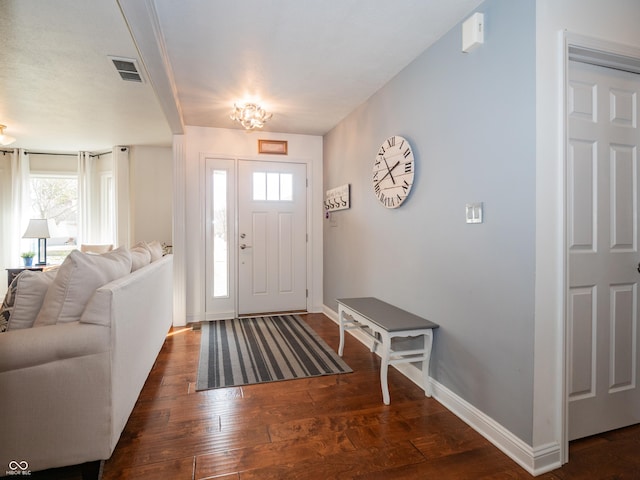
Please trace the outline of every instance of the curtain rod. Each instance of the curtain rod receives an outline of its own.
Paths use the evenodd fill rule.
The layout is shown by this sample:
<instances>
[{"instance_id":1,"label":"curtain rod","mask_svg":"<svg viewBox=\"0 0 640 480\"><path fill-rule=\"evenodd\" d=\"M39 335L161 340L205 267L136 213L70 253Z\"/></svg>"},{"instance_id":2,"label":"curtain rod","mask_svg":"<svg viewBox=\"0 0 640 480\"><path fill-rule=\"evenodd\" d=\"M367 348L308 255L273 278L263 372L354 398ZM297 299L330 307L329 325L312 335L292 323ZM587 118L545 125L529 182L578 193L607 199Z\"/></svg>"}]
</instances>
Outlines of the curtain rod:
<instances>
[{"instance_id":1,"label":"curtain rod","mask_svg":"<svg viewBox=\"0 0 640 480\"><path fill-rule=\"evenodd\" d=\"M33 152L25 151L25 154L32 155L39 155L60 156L66 156L77 157L77 153L57 153L37 152ZM99 157L103 155L113 153L110 151L106 152L104 152L97 154L89 154L89 157ZM9 153L11 152L10 150Z\"/></svg>"},{"instance_id":2,"label":"curtain rod","mask_svg":"<svg viewBox=\"0 0 640 480\"><path fill-rule=\"evenodd\" d=\"M38 152L34 152L24 151L25 154L32 155L41 155L60 156L77 156L77 154L71 153L56 153Z\"/></svg>"},{"instance_id":3,"label":"curtain rod","mask_svg":"<svg viewBox=\"0 0 640 480\"><path fill-rule=\"evenodd\" d=\"M62 156L77 156L77 153L58 153L36 152L30 152L25 150L24 153L31 155L39 155ZM103 155L110 154L113 152L111 151L106 151L101 153L93 154L89 154L90 157L99 157ZM8 150L0 149L0 152L4 155L9 154L14 152L14 150ZM124 151L126 150L126 147L122 147L121 150Z\"/></svg>"}]
</instances>

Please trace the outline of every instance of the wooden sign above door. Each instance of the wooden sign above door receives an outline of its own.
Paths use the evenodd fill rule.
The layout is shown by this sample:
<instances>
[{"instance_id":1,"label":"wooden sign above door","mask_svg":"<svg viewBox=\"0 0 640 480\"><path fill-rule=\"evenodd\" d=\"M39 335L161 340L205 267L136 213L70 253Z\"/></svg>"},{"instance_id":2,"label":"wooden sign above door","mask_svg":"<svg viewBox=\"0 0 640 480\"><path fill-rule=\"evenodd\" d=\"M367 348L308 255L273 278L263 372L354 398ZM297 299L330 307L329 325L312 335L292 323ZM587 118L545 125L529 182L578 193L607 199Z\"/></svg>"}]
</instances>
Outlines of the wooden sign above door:
<instances>
[{"instance_id":1,"label":"wooden sign above door","mask_svg":"<svg viewBox=\"0 0 640 480\"><path fill-rule=\"evenodd\" d=\"M288 142L280 140L266 140L258 139L258 153L269 154L288 155Z\"/></svg>"}]
</instances>

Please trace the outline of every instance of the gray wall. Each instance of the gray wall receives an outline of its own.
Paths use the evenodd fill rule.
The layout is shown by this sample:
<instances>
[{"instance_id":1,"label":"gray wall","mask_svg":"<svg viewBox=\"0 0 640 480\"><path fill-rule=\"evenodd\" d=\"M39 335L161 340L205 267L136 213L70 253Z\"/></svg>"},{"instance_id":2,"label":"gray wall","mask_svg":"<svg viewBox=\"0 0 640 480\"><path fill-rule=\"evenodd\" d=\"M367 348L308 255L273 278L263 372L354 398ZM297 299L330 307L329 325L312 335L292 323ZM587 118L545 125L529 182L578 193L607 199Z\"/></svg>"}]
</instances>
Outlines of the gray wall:
<instances>
[{"instance_id":1,"label":"gray wall","mask_svg":"<svg viewBox=\"0 0 640 480\"><path fill-rule=\"evenodd\" d=\"M476 10L485 13L485 43L470 54L461 53L461 25L454 28L329 133L324 138L324 189L351 183L351 209L334 213L324 223L324 304L337 311L337 297L374 296L439 323L431 365L432 377L528 443L532 444L535 192L535 0L488 0ZM401 208L389 211L376 202L371 183L373 160L381 143L391 135L402 135L412 143L416 160L416 176L410 197ZM478 225L465 224L465 203L484 202L485 222Z\"/></svg>"}]
</instances>

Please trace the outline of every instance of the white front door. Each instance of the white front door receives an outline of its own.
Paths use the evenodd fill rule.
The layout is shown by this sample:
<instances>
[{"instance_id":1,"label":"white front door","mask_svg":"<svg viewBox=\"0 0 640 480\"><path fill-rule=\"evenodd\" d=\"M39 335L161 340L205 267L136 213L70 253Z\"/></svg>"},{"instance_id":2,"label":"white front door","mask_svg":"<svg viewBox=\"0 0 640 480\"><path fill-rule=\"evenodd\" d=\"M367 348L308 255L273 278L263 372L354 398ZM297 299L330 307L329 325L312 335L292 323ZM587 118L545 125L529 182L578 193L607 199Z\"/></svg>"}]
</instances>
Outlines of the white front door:
<instances>
[{"instance_id":1,"label":"white front door","mask_svg":"<svg viewBox=\"0 0 640 480\"><path fill-rule=\"evenodd\" d=\"M268 162L239 160L238 211L238 314L307 310L307 275L306 164Z\"/></svg>"},{"instance_id":2,"label":"white front door","mask_svg":"<svg viewBox=\"0 0 640 480\"><path fill-rule=\"evenodd\" d=\"M639 75L570 61L568 90L567 215L568 269L569 281L567 323L569 440L575 439L640 422L640 395L638 371L638 281L640 277L638 270L638 221L639 207L637 158L640 136L637 121L640 93Z\"/></svg>"}]
</instances>

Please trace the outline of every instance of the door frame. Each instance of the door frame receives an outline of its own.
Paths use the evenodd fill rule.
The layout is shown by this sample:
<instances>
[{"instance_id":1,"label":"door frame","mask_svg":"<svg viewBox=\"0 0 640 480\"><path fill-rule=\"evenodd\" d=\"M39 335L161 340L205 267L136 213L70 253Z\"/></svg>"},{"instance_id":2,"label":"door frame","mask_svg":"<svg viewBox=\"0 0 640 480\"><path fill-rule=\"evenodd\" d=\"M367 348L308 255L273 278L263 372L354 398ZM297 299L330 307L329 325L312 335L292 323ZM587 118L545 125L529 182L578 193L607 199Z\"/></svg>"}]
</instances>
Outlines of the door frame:
<instances>
[{"instance_id":1,"label":"door frame","mask_svg":"<svg viewBox=\"0 0 640 480\"><path fill-rule=\"evenodd\" d=\"M569 61L573 60L609 68L620 69L640 73L640 49L633 47L582 35L564 32L563 41L563 68L562 91L562 120L563 134L562 139L563 177L562 181L563 219L562 243L563 269L563 276L562 280L563 292L562 306L563 312L563 325L561 330L562 360L562 388L561 413L560 417L562 426L561 441L561 462L566 464L569 460L569 402L568 393L570 389L569 382L570 375L569 347L568 329L569 319L569 284L568 217L568 151L569 147L568 136L568 111L567 104L569 88Z\"/></svg>"},{"instance_id":2,"label":"door frame","mask_svg":"<svg viewBox=\"0 0 640 480\"><path fill-rule=\"evenodd\" d=\"M313 300L318 293L314 289L314 276L319 275L314 269L313 251L323 246L316 246L313 232L314 220L313 216L314 198L313 160L296 157L282 157L274 158L251 155L230 155L207 153L200 153L198 166L199 172L200 209L199 216L201 220L200 235L200 244L202 248L202 258L204 258L204 248L206 248L206 231L204 226L206 221L206 178L207 160L232 160L234 164L234 175L235 183L233 187L236 206L238 202L238 167L241 160L271 163L291 163L304 164L306 168L306 232L307 236L306 249L306 278L308 294L306 298L306 308L307 312L313 312ZM228 314L206 311L206 266L204 262L200 262L198 275L201 280L200 296L199 303L202 314L200 319L190 321L197 321L202 320L206 321L226 319L230 318ZM237 286L238 278L237 265L233 265L235 269L234 278L236 294L234 312L234 317L238 317L238 297ZM238 220L237 211L235 217L230 222L235 244L238 236Z\"/></svg>"}]
</instances>

